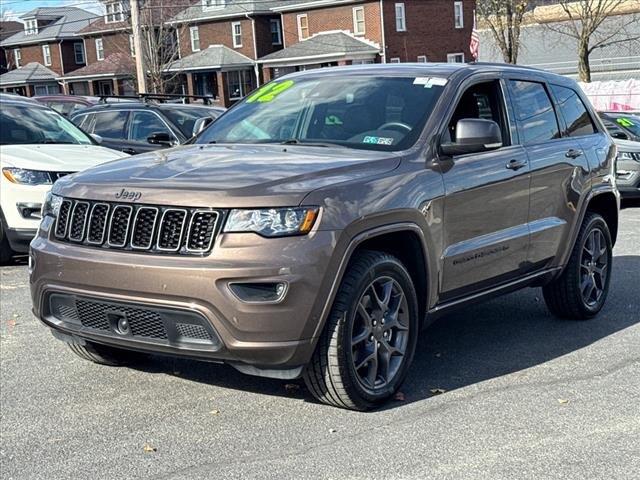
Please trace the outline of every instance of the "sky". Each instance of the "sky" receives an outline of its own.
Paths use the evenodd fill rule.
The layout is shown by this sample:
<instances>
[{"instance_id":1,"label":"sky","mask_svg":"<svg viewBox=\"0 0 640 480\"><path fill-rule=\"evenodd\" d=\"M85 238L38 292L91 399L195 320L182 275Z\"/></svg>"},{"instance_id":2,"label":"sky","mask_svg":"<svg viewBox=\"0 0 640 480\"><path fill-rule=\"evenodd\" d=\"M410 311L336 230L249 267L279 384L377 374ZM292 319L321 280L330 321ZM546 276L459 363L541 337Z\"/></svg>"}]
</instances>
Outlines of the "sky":
<instances>
[{"instance_id":1,"label":"sky","mask_svg":"<svg viewBox=\"0 0 640 480\"><path fill-rule=\"evenodd\" d=\"M103 9L101 3L96 0L0 0L0 14L4 20L19 20L19 16L33 9L40 7L73 6L87 10L96 13L103 13Z\"/></svg>"}]
</instances>

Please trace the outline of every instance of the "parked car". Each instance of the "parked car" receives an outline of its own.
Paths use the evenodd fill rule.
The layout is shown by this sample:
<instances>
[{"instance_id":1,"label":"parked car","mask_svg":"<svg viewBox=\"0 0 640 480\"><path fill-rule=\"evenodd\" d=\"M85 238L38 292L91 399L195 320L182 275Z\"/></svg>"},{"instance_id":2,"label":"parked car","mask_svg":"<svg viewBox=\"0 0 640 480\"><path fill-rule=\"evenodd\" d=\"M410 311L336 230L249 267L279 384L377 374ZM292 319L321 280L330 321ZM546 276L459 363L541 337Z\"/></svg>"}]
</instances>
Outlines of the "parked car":
<instances>
[{"instance_id":1,"label":"parked car","mask_svg":"<svg viewBox=\"0 0 640 480\"><path fill-rule=\"evenodd\" d=\"M33 99L55 110L64 116L69 117L82 110L92 106L98 105L102 103L113 103L130 102L134 101L133 99L116 97L82 96L78 95L49 95L45 96L39 96L33 97Z\"/></svg>"},{"instance_id":2,"label":"parked car","mask_svg":"<svg viewBox=\"0 0 640 480\"><path fill-rule=\"evenodd\" d=\"M0 262L7 262L15 252L28 252L29 243L34 237L41 218L41 210L45 195L55 181L62 176L111 160L122 158L129 155L102 147L71 123L54 111L37 103L11 99L3 96L0 100L0 166L2 173L0 177Z\"/></svg>"},{"instance_id":3,"label":"parked car","mask_svg":"<svg viewBox=\"0 0 640 480\"><path fill-rule=\"evenodd\" d=\"M29 103L37 103L31 97L27 97L16 94L4 92L0 92L0 101L17 101Z\"/></svg>"},{"instance_id":4,"label":"parked car","mask_svg":"<svg viewBox=\"0 0 640 480\"><path fill-rule=\"evenodd\" d=\"M73 115L70 119L85 131L99 135L106 146L132 155L183 144L224 112L224 108L208 106L146 102L135 102L120 104L105 104L86 109Z\"/></svg>"},{"instance_id":5,"label":"parked car","mask_svg":"<svg viewBox=\"0 0 640 480\"><path fill-rule=\"evenodd\" d=\"M528 67L484 64L389 64L320 69L286 75L258 89L212 124L189 145L114 162L57 182L44 209L42 227L32 245L31 289L35 314L81 357L98 363L123 364L132 360L129 351L153 352L225 362L246 373L282 379L303 377L310 392L323 403L363 411L391 398L404 380L415 352L420 328L444 312L521 288L542 286L545 302L556 317L583 320L596 316L607 299L618 221L619 195L613 180L616 147L575 81Z\"/></svg>"},{"instance_id":6,"label":"parked car","mask_svg":"<svg viewBox=\"0 0 640 480\"><path fill-rule=\"evenodd\" d=\"M622 140L628 140L638 142L640 142L640 116L636 115L616 112L600 112L599 115L610 134L614 138Z\"/></svg>"},{"instance_id":7,"label":"parked car","mask_svg":"<svg viewBox=\"0 0 640 480\"><path fill-rule=\"evenodd\" d=\"M625 140L614 138L614 141L618 148L616 163L616 181L619 192L624 200L636 199L640 199L640 142Z\"/></svg>"}]
</instances>

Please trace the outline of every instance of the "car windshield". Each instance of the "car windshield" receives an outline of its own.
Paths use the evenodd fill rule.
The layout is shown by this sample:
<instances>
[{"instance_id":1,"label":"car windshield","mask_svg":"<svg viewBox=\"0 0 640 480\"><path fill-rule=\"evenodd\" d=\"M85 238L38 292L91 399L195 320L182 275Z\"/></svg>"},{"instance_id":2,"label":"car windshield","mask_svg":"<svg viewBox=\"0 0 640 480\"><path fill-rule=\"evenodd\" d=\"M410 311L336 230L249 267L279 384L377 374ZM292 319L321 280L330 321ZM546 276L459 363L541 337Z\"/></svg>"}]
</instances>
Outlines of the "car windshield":
<instances>
[{"instance_id":1,"label":"car windshield","mask_svg":"<svg viewBox=\"0 0 640 480\"><path fill-rule=\"evenodd\" d=\"M633 115L615 115L614 118L616 123L621 127L631 132L636 136L640 136L640 117Z\"/></svg>"},{"instance_id":2,"label":"car windshield","mask_svg":"<svg viewBox=\"0 0 640 480\"><path fill-rule=\"evenodd\" d=\"M229 111L200 135L194 143L246 143L250 144L265 143L328 146L336 145L350 148L389 151L405 150L416 142L446 83L446 79L423 77L374 77L361 75L339 76L330 76L284 79L271 82L250 95L241 103Z\"/></svg>"},{"instance_id":3,"label":"car windshield","mask_svg":"<svg viewBox=\"0 0 640 480\"><path fill-rule=\"evenodd\" d=\"M208 117L216 118L220 113L212 109L202 108L198 107L194 108L183 107L185 108L175 107L170 107L172 108L163 109L163 112L176 127L178 127L185 137L190 138L193 134L193 128L196 122L199 118Z\"/></svg>"},{"instance_id":4,"label":"car windshield","mask_svg":"<svg viewBox=\"0 0 640 480\"><path fill-rule=\"evenodd\" d=\"M29 105L5 104L0 107L0 144L6 145L17 144L80 144L87 145L95 143L88 136L72 123L53 110Z\"/></svg>"}]
</instances>

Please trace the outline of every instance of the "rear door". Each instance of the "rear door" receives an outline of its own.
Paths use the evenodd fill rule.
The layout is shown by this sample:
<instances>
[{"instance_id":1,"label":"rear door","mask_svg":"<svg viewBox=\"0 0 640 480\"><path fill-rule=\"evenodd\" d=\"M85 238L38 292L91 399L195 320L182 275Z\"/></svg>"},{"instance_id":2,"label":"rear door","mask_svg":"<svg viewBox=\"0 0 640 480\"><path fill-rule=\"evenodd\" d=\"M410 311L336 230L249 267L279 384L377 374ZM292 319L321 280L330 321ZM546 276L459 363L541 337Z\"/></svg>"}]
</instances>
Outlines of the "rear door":
<instances>
[{"instance_id":1,"label":"rear door","mask_svg":"<svg viewBox=\"0 0 640 480\"><path fill-rule=\"evenodd\" d=\"M131 154L135 153L128 140L127 135L127 129L129 114L127 110L116 109L118 110L107 110L94 112L93 132L103 138L102 144L103 146Z\"/></svg>"},{"instance_id":2,"label":"rear door","mask_svg":"<svg viewBox=\"0 0 640 480\"><path fill-rule=\"evenodd\" d=\"M500 125L503 139L503 147L493 150L442 159L444 185L446 194L444 202L444 250L440 301L453 300L516 278L522 274L528 250L529 234L527 223L529 202L529 164L524 148L518 144L517 135L509 120L512 115L506 101L505 86L499 77L483 77L463 87L447 125L448 133L455 140L455 126L458 120L465 118L483 118L495 121Z\"/></svg>"}]
</instances>

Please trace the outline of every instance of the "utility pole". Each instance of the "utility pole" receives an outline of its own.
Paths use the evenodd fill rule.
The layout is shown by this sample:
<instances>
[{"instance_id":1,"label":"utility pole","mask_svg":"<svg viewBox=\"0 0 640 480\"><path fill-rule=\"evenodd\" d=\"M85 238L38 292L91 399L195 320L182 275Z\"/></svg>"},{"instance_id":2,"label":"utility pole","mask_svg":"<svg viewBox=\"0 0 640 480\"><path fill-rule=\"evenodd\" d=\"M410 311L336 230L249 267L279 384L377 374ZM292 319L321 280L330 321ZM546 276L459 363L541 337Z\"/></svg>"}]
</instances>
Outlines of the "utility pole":
<instances>
[{"instance_id":1,"label":"utility pole","mask_svg":"<svg viewBox=\"0 0 640 480\"><path fill-rule=\"evenodd\" d=\"M130 0L130 6L131 24L133 35L135 54L136 72L138 87L138 93L147 93L146 84L146 70L144 66L144 51L142 45L142 33L139 21L139 0Z\"/></svg>"}]
</instances>

